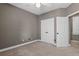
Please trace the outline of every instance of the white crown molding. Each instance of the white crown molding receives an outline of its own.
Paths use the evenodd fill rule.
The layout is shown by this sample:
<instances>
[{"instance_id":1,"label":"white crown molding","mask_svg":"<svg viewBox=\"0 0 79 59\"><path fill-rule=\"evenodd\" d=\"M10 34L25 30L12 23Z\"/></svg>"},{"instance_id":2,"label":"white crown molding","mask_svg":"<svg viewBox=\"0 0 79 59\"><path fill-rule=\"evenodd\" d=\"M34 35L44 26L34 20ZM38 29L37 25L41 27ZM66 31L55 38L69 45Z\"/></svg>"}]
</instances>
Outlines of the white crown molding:
<instances>
[{"instance_id":1,"label":"white crown molding","mask_svg":"<svg viewBox=\"0 0 79 59\"><path fill-rule=\"evenodd\" d=\"M79 9L78 11L72 13L66 16L69 17L70 17L78 13L79 13Z\"/></svg>"}]
</instances>

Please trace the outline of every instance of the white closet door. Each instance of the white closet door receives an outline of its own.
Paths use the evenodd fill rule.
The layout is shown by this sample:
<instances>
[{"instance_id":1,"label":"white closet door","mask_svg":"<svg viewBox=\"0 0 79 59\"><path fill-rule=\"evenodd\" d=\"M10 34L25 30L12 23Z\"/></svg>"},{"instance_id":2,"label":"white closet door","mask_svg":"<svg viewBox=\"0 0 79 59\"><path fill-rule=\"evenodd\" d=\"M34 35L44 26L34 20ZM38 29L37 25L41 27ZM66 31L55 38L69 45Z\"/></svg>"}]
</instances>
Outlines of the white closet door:
<instances>
[{"instance_id":1,"label":"white closet door","mask_svg":"<svg viewBox=\"0 0 79 59\"><path fill-rule=\"evenodd\" d=\"M42 41L54 44L54 18L50 18L50 19L41 20L41 39Z\"/></svg>"},{"instance_id":2,"label":"white closet door","mask_svg":"<svg viewBox=\"0 0 79 59\"><path fill-rule=\"evenodd\" d=\"M57 17L56 20L57 31L56 36L56 41L57 47L68 47L69 45L69 22L67 17Z\"/></svg>"}]
</instances>

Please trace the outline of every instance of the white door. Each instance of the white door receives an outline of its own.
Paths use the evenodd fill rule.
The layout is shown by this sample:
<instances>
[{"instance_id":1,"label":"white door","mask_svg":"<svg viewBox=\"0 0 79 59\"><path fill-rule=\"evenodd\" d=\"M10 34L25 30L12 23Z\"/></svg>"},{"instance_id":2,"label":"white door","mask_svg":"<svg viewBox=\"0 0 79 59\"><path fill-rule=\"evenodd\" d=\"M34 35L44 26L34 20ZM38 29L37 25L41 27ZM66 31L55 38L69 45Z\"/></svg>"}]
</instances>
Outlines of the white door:
<instances>
[{"instance_id":1,"label":"white door","mask_svg":"<svg viewBox=\"0 0 79 59\"><path fill-rule=\"evenodd\" d=\"M68 47L69 45L69 22L67 17L57 17L56 20L56 24L57 28L55 29L57 29L56 34L56 41L57 47Z\"/></svg>"},{"instance_id":2,"label":"white door","mask_svg":"<svg viewBox=\"0 0 79 59\"><path fill-rule=\"evenodd\" d=\"M54 18L50 18L50 19L41 20L41 39L42 41L54 44Z\"/></svg>"}]
</instances>

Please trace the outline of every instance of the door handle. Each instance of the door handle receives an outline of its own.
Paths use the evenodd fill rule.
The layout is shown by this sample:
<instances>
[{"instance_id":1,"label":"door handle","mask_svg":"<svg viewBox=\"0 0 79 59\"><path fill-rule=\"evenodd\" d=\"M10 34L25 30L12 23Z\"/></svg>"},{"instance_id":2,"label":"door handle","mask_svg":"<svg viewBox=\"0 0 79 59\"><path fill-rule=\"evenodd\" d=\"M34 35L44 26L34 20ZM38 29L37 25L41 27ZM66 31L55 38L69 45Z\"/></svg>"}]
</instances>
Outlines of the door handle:
<instances>
[{"instance_id":1,"label":"door handle","mask_svg":"<svg viewBox=\"0 0 79 59\"><path fill-rule=\"evenodd\" d=\"M55 33L58 34L60 33Z\"/></svg>"},{"instance_id":2,"label":"door handle","mask_svg":"<svg viewBox=\"0 0 79 59\"><path fill-rule=\"evenodd\" d=\"M47 33L49 32L44 32Z\"/></svg>"}]
</instances>

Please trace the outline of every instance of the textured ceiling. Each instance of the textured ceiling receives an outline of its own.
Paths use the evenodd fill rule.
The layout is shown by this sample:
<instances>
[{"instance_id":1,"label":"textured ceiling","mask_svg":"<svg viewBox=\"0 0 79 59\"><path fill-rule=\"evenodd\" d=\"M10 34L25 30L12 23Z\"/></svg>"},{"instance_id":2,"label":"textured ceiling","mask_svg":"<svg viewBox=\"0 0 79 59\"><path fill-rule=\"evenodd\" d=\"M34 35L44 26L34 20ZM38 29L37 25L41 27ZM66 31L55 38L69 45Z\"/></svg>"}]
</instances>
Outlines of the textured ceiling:
<instances>
[{"instance_id":1,"label":"textured ceiling","mask_svg":"<svg viewBox=\"0 0 79 59\"><path fill-rule=\"evenodd\" d=\"M41 7L39 8L35 7L35 4L33 3L10 3L10 4L20 8L30 12L34 14L39 15L53 10L60 8L66 8L71 4L69 3L41 3Z\"/></svg>"}]
</instances>

